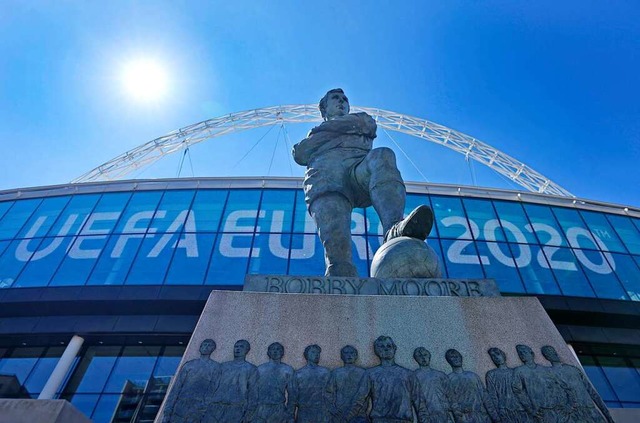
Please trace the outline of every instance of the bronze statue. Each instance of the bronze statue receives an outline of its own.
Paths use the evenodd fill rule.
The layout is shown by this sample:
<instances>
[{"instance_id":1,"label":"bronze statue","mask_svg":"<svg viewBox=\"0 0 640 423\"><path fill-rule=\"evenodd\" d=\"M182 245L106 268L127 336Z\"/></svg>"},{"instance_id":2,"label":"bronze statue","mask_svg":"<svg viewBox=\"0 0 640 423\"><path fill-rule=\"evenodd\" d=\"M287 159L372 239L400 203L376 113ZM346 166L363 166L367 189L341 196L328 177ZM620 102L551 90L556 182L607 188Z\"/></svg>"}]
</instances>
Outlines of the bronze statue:
<instances>
[{"instance_id":1,"label":"bronze statue","mask_svg":"<svg viewBox=\"0 0 640 423\"><path fill-rule=\"evenodd\" d=\"M392 150L388 148L372 148L377 126L372 117L363 112L350 114L349 102L342 89L332 89L320 100L319 107L324 122L311 130L307 137L294 146L293 155L296 163L307 166L304 182L305 199L311 214L318 228L318 233L325 249L326 276L357 276L357 271L353 263L350 232L351 224L352 208L373 206L379 216L385 233L384 242L403 235L424 240L431 230L433 223L433 212L428 206L418 206L407 218L403 219L406 191Z\"/></svg>"},{"instance_id":2,"label":"bronze statue","mask_svg":"<svg viewBox=\"0 0 640 423\"><path fill-rule=\"evenodd\" d=\"M533 350L526 345L516 345L516 350L520 359L524 364L514 369L514 380L512 386L514 393L523 407L534 422L551 423L567 421L571 413L571 406L573 402L570 398L570 387L559 378L557 374L547 367L541 366L535 363Z\"/></svg>"},{"instance_id":3,"label":"bronze statue","mask_svg":"<svg viewBox=\"0 0 640 423\"><path fill-rule=\"evenodd\" d=\"M326 388L327 394L327 399L329 410L332 416L332 423L342 423L341 416L350 411L353 404L353 398L357 391L361 380L365 373L365 369L355 364L358 358L358 350L349 344L341 349L341 359L343 362L343 366L333 370ZM352 418L350 423L358 423L367 422L366 410L360 409L360 412Z\"/></svg>"},{"instance_id":4,"label":"bronze statue","mask_svg":"<svg viewBox=\"0 0 640 423\"><path fill-rule=\"evenodd\" d=\"M525 423L529 423L531 419L516 397L513 390L514 370L506 366L506 354L500 348L489 348L488 353L497 368L488 371L485 376L488 395L492 402L502 422Z\"/></svg>"},{"instance_id":5,"label":"bronze statue","mask_svg":"<svg viewBox=\"0 0 640 423\"><path fill-rule=\"evenodd\" d=\"M201 421L207 411L210 397L215 391L218 385L220 374L220 364L209 357L216 348L216 343L211 339L205 339L201 344L199 350L201 357L191 360L183 364L175 378L173 386L165 401L165 406L163 416L163 423L190 423L196 421Z\"/></svg>"},{"instance_id":6,"label":"bronze statue","mask_svg":"<svg viewBox=\"0 0 640 423\"><path fill-rule=\"evenodd\" d=\"M366 370L354 399L354 403L350 410L344 417L343 421L349 422L369 407L369 398L371 402L371 410L369 416L372 423L383 423L392 422L396 423L413 422L414 416L412 405L412 400L416 394L411 371L395 363L395 355L397 348L391 337L381 336L374 341L374 352L380 361L379 365Z\"/></svg>"},{"instance_id":7,"label":"bronze statue","mask_svg":"<svg viewBox=\"0 0 640 423\"><path fill-rule=\"evenodd\" d=\"M206 412L202 422L221 423L241 423L248 422L256 405L255 390L258 377L257 367L246 361L246 356L250 350L250 343L245 340L240 340L235 343L233 350L234 359L221 365L218 387L213 395L208 399L210 412Z\"/></svg>"},{"instance_id":8,"label":"bronze statue","mask_svg":"<svg viewBox=\"0 0 640 423\"><path fill-rule=\"evenodd\" d=\"M419 347L414 350L413 357L420 367L413 372L416 387L414 399L414 407L418 412L418 423L434 423L447 422L449 418L449 407L446 395L448 388L448 379L446 373L430 368L431 354L425 347Z\"/></svg>"},{"instance_id":9,"label":"bronze statue","mask_svg":"<svg viewBox=\"0 0 640 423\"><path fill-rule=\"evenodd\" d=\"M605 421L608 423L613 423L613 419L610 414L608 409L605 404L584 374L577 367L562 363L555 349L551 346L543 346L541 349L542 354L552 365L551 370L555 372L561 380L567 384L573 393L569 397L576 402L572 405L572 409L570 419L570 423L601 423Z\"/></svg>"},{"instance_id":10,"label":"bronze statue","mask_svg":"<svg viewBox=\"0 0 640 423\"><path fill-rule=\"evenodd\" d=\"M305 347L304 356L308 364L296 371L294 375L293 392L291 396L291 409L297 408L296 419L297 423L330 423L330 415L327 408L326 399L326 388L330 375L330 371L326 368L318 365L320 360L321 348L316 344Z\"/></svg>"},{"instance_id":11,"label":"bronze statue","mask_svg":"<svg viewBox=\"0 0 640 423\"><path fill-rule=\"evenodd\" d=\"M289 409L286 398L292 394L292 386L294 371L292 367L282 362L284 354L284 347L278 341L269 345L267 353L270 361L261 365L257 368L259 376L256 391L257 401L257 405L255 413L255 420L264 423L288 423L293 422L293 412Z\"/></svg>"},{"instance_id":12,"label":"bronze statue","mask_svg":"<svg viewBox=\"0 0 640 423\"><path fill-rule=\"evenodd\" d=\"M449 380L447 396L451 407L452 414L456 423L488 423L499 420L492 403L489 400L484 386L478 375L472 372L463 370L463 359L461 354L455 349L449 349L445 354L445 358L452 368L452 372L448 376Z\"/></svg>"}]
</instances>

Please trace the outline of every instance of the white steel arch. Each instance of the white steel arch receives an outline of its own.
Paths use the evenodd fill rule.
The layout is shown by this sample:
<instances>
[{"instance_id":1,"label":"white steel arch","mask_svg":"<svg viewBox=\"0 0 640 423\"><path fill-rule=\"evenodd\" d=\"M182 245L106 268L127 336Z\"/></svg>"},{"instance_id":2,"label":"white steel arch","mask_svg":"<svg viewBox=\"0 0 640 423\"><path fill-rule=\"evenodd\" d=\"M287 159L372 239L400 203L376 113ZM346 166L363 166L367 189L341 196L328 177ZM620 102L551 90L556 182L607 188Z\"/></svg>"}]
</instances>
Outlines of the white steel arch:
<instances>
[{"instance_id":1,"label":"white steel arch","mask_svg":"<svg viewBox=\"0 0 640 423\"><path fill-rule=\"evenodd\" d=\"M187 126L141 145L118 156L75 179L71 183L112 180L120 179L134 170L150 165L164 156L205 140L231 133L281 123L306 123L323 121L316 104L311 105L295 105L275 106L233 113ZM381 128L414 136L447 147L492 169L532 192L573 197L571 193L525 164L490 146L470 136L427 120L381 109L353 106L351 112L365 112L372 116Z\"/></svg>"}]
</instances>

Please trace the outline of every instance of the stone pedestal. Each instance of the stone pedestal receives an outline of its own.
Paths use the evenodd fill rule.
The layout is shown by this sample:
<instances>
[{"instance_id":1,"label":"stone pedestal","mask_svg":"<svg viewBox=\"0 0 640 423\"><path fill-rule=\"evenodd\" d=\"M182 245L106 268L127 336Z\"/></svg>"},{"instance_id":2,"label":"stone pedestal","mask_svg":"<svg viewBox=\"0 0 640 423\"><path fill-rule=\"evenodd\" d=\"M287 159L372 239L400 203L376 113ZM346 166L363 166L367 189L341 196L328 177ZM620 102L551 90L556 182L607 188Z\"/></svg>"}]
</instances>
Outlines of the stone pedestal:
<instances>
[{"instance_id":1,"label":"stone pedestal","mask_svg":"<svg viewBox=\"0 0 640 423\"><path fill-rule=\"evenodd\" d=\"M516 351L516 344L528 345L535 355L534 362L543 366L551 366L540 353L543 346L553 346L562 362L579 368L579 364L568 348L538 300L533 297L444 297L369 295L327 295L213 291L210 296L183 358L181 365L202 356L199 350L204 339L213 339L218 346L210 356L217 363L230 362L234 356L234 344L239 340L247 340L250 344L250 351L246 356L246 361L258 366L268 362L267 349L273 342L278 342L285 348L282 361L296 370L308 364L304 355L306 346L317 345L321 348L319 365L330 370L343 366L340 351L346 344L355 347L359 352L358 367L369 368L379 365L380 361L374 351L374 341L381 336L391 337L396 346L395 363L411 372L419 367L413 357L416 348L423 347L431 352L431 368L448 374L452 372L452 367L445 358L446 351L456 349L462 357L462 368L468 377L478 376L484 387L487 372L496 368L488 352L489 348L498 348L506 353L506 364L510 369L523 365ZM156 422L162 422L160 414Z\"/></svg>"},{"instance_id":2,"label":"stone pedestal","mask_svg":"<svg viewBox=\"0 0 640 423\"><path fill-rule=\"evenodd\" d=\"M0 399L0 423L91 423L91 420L65 400L46 400L24 399Z\"/></svg>"}]
</instances>

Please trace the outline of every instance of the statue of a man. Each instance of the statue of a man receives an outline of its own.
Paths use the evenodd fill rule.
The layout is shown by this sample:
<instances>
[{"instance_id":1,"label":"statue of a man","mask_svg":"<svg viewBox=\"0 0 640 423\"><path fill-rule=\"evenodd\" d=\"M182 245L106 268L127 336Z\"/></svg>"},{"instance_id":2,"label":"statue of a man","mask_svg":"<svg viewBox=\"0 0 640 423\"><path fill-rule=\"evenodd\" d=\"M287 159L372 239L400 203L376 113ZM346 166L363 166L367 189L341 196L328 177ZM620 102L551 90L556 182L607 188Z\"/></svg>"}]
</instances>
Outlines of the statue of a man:
<instances>
[{"instance_id":1,"label":"statue of a man","mask_svg":"<svg viewBox=\"0 0 640 423\"><path fill-rule=\"evenodd\" d=\"M360 382L358 390L352 400L352 407L343 417L342 421L350 422L355 418L370 408L369 417L372 423L413 423L414 415L412 404L416 388L411 371L395 363L395 356L397 348L392 338L385 336L380 336L374 342L374 352L380 361L379 365L367 369Z\"/></svg>"},{"instance_id":2,"label":"statue of a man","mask_svg":"<svg viewBox=\"0 0 640 423\"><path fill-rule=\"evenodd\" d=\"M501 422L492 404L489 400L484 386L479 376L472 372L463 370L463 358L459 351L450 348L445 354L446 360L452 368L452 372L448 374L449 382L447 395L451 409L452 414L456 423L482 423Z\"/></svg>"},{"instance_id":3,"label":"statue of a man","mask_svg":"<svg viewBox=\"0 0 640 423\"><path fill-rule=\"evenodd\" d=\"M366 372L364 368L357 366L358 352L356 348L350 345L347 345L341 349L341 359L344 365L331 371L331 375L326 388L330 410L333 423L340 423L344 420L341 419L342 415L350 410L353 404L352 400L358 389L360 381ZM364 423L368 422L366 410L361 408L359 413L352 418L350 423Z\"/></svg>"},{"instance_id":4,"label":"statue of a man","mask_svg":"<svg viewBox=\"0 0 640 423\"><path fill-rule=\"evenodd\" d=\"M568 397L576 402L572 406L570 422L593 423L601 423L605 421L608 423L613 423L613 419L606 405L585 375L577 368L571 365L562 363L554 347L546 345L541 348L542 355L552 364L551 371L555 372L561 380L565 382L574 393ZM597 411L599 410L603 416Z\"/></svg>"},{"instance_id":5,"label":"statue of a man","mask_svg":"<svg viewBox=\"0 0 640 423\"><path fill-rule=\"evenodd\" d=\"M521 344L516 346L516 351L523 364L514 369L514 378L512 386L514 393L533 421L548 423L546 422L568 421L571 414L571 392L569 386L557 376L556 372L547 367L536 364L534 360L534 352L529 346Z\"/></svg>"},{"instance_id":6,"label":"statue of a man","mask_svg":"<svg viewBox=\"0 0 640 423\"><path fill-rule=\"evenodd\" d=\"M307 365L295 371L293 382L293 392L291 396L291 410L297 406L296 423L329 423L330 416L325 399L326 395L325 391L330 375L330 370L319 365L321 350L320 346L314 344L306 347L304 351L304 356L307 362Z\"/></svg>"},{"instance_id":7,"label":"statue of a man","mask_svg":"<svg viewBox=\"0 0 640 423\"><path fill-rule=\"evenodd\" d=\"M246 340L240 340L235 343L233 350L234 360L221 364L218 388L209 399L211 412L205 415L200 423L240 423L249 421L256 403L255 392L258 376L258 370L254 365L246 361L246 357L250 350L250 343Z\"/></svg>"},{"instance_id":8,"label":"statue of a man","mask_svg":"<svg viewBox=\"0 0 640 423\"><path fill-rule=\"evenodd\" d=\"M496 368L488 371L485 376L487 391L489 396L502 422L525 423L532 421L516 397L513 391L514 369L507 367L505 352L498 348L489 348L488 353Z\"/></svg>"},{"instance_id":9,"label":"statue of a man","mask_svg":"<svg viewBox=\"0 0 640 423\"><path fill-rule=\"evenodd\" d=\"M419 423L432 423L447 422L449 419L449 407L447 399L448 385L448 378L446 374L430 367L431 354L425 347L419 347L414 350L413 358L418 363L419 368L413 371L413 375L417 389L414 396L414 407L418 413L418 419Z\"/></svg>"},{"instance_id":10,"label":"statue of a man","mask_svg":"<svg viewBox=\"0 0 640 423\"><path fill-rule=\"evenodd\" d=\"M256 390L257 400L257 405L254 420L263 423L286 423L293 422L293 414L287 403L287 399L292 393L292 387L294 372L293 368L281 361L284 355L284 346L278 342L274 342L268 346L267 354L269 358L268 362L258 366L258 381Z\"/></svg>"},{"instance_id":11,"label":"statue of a man","mask_svg":"<svg viewBox=\"0 0 640 423\"><path fill-rule=\"evenodd\" d=\"M342 89L332 89L320 100L319 107L324 122L311 130L308 136L293 147L294 160L301 165L307 166L304 182L305 199L311 214L318 228L318 233L325 249L326 276L359 276L353 263L350 232L351 226L351 213L353 208L373 206L379 216L385 233L384 242L397 237L406 236L425 240L433 225L433 212L428 206L420 206L411 212L407 218L403 219L406 193L404 184L396 165L395 155L390 148L372 148L377 126L373 118L366 113L349 113L349 102Z\"/></svg>"},{"instance_id":12,"label":"statue of a man","mask_svg":"<svg viewBox=\"0 0 640 423\"><path fill-rule=\"evenodd\" d=\"M180 369L176 376L172 387L166 399L162 423L187 423L195 421L200 421L207 412L210 404L210 397L217 389L220 373L220 364L209 357L216 350L216 343L211 339L205 339L199 347L200 357L186 362Z\"/></svg>"}]
</instances>

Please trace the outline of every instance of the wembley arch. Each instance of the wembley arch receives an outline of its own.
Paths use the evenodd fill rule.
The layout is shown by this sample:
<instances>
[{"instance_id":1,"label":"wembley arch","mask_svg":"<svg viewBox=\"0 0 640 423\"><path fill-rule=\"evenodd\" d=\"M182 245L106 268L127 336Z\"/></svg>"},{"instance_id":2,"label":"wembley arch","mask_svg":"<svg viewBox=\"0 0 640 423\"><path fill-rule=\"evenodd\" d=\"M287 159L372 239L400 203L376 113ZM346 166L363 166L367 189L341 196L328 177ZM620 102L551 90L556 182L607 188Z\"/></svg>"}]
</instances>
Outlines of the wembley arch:
<instances>
[{"instance_id":1,"label":"wembley arch","mask_svg":"<svg viewBox=\"0 0 640 423\"><path fill-rule=\"evenodd\" d=\"M133 171L149 165L167 155L201 142L228 134L281 123L309 123L323 121L316 104L312 104L275 106L237 112L189 125L147 142L120 155L93 169L72 181L74 183L116 180L121 179ZM471 136L428 120L378 108L362 107L353 106L351 112L365 112L372 116L380 127L386 130L407 134L448 148L488 167L529 191L539 193L568 197L574 197L570 192L520 161Z\"/></svg>"}]
</instances>

